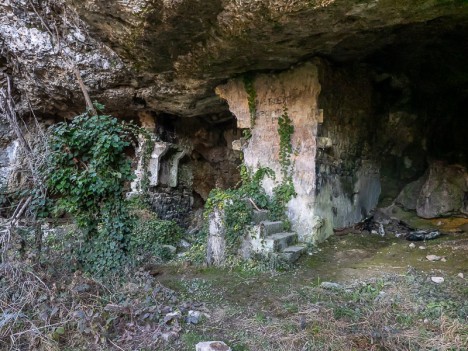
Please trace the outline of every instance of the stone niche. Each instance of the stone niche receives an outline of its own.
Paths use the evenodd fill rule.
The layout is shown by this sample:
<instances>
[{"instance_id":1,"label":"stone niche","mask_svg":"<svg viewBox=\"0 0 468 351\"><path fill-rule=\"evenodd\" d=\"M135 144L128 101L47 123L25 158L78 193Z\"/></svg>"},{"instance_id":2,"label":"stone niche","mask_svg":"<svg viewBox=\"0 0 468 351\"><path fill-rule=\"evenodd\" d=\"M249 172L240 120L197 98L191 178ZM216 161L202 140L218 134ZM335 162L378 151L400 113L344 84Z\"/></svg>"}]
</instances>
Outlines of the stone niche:
<instances>
[{"instance_id":1,"label":"stone niche","mask_svg":"<svg viewBox=\"0 0 468 351\"><path fill-rule=\"evenodd\" d=\"M148 139L140 136L134 164L136 179L132 182L130 196L146 193L153 211L162 219L173 220L183 227L190 227L194 210L200 209L214 187L226 189L234 186L240 180L237 168L239 163L239 154L230 147L231 141L239 138L240 134L235 126L235 122L230 112L222 115L209 115L196 118L182 118L178 116L159 114L148 111L139 112L140 123L151 137L152 150L148 150Z\"/></svg>"},{"instance_id":2,"label":"stone niche","mask_svg":"<svg viewBox=\"0 0 468 351\"><path fill-rule=\"evenodd\" d=\"M333 233L333 228L351 225L363 219L377 204L380 192L378 164L371 159L355 162L357 154L344 154L342 158L326 162L327 158L323 156L323 150L327 154L339 143L339 150L358 147L353 139L354 132L346 131L344 138L338 140L340 133L324 132L323 124L327 116L327 110L323 110L319 103L321 94L333 95L333 91L324 92L321 80L326 79L328 67L318 59L278 74L256 74L253 84L256 94L256 113L253 127L248 104L248 96L242 79L234 79L217 88L218 95L227 101L230 109L237 119L238 128L250 128L252 136L243 146L245 164L254 171L260 167L269 167L276 173L276 180L267 179L262 183L265 189L271 196L274 186L281 181L281 169L279 161L279 148L278 119L286 108L294 126L294 133L292 137L293 151L291 157L294 165L293 174L293 181L297 195L287 206L287 215L299 237L300 241L311 242L321 241ZM334 104L343 109L347 108L346 101L341 101L341 94L337 94ZM340 171L342 163L351 164L346 174ZM356 94L371 94L370 85L367 91L357 91Z\"/></svg>"}]
</instances>

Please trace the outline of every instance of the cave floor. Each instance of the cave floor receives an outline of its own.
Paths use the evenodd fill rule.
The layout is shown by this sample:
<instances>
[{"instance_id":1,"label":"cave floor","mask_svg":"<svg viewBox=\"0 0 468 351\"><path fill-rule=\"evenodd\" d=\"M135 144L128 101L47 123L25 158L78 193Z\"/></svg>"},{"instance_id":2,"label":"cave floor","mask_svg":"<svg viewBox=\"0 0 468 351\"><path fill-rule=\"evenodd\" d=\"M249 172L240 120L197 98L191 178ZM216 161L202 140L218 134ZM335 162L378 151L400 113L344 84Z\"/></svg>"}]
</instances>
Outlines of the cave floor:
<instances>
[{"instance_id":1,"label":"cave floor","mask_svg":"<svg viewBox=\"0 0 468 351\"><path fill-rule=\"evenodd\" d=\"M242 268L231 270L208 267L183 266L179 264L164 267L158 280L186 297L203 303L209 316L199 324L189 326L176 344L167 345L167 350L194 350L198 341L223 340L236 350L467 350L468 340L468 233L450 233L434 240L416 243L413 249L408 241L392 236L350 234L342 237L334 236L318 247L312 254L302 257L294 269L282 272L268 273ZM446 259L434 262L426 259L426 255L437 255ZM431 281L431 277L443 277L445 282L438 284ZM444 230L448 230L455 224L446 222ZM325 282L338 283L337 287L329 286Z\"/></svg>"}]
</instances>

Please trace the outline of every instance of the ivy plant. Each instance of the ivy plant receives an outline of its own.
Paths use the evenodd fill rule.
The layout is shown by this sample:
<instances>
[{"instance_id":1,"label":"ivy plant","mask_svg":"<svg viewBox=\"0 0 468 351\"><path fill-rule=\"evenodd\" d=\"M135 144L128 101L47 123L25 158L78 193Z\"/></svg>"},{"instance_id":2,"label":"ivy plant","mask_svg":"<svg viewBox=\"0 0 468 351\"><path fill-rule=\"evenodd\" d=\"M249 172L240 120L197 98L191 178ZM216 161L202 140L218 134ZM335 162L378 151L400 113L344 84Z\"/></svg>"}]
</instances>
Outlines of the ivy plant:
<instances>
[{"instance_id":1,"label":"ivy plant","mask_svg":"<svg viewBox=\"0 0 468 351\"><path fill-rule=\"evenodd\" d=\"M116 269L124 258L131 224L124 193L125 185L133 179L134 175L131 168L131 162L125 152L135 138L136 126L126 124L111 116L103 114L91 115L85 113L76 117L70 122L59 123L51 127L50 140L49 171L48 184L52 193L57 199L57 209L68 213L73 216L79 228L85 233L85 243L82 253L83 265L90 271L102 271ZM104 108L100 105L95 105L100 112Z\"/></svg>"},{"instance_id":2,"label":"ivy plant","mask_svg":"<svg viewBox=\"0 0 468 351\"><path fill-rule=\"evenodd\" d=\"M294 164L291 159L293 151L292 142L292 136L294 132L294 127L288 113L288 109L284 105L282 114L278 120L278 133L280 138L279 161L281 169L281 183L276 186L273 190L273 198L270 210L274 218L283 220L289 227L285 214L287 204L291 199L297 195L294 186L292 176L294 168Z\"/></svg>"},{"instance_id":3,"label":"ivy plant","mask_svg":"<svg viewBox=\"0 0 468 351\"><path fill-rule=\"evenodd\" d=\"M171 254L164 245L170 245L176 247L179 243L182 237L183 232L182 228L178 226L176 222L167 220L158 219L154 213L150 218L140 218L137 222L130 237L129 248L130 255L138 261L148 256L152 256L164 260L170 259Z\"/></svg>"},{"instance_id":4,"label":"ivy plant","mask_svg":"<svg viewBox=\"0 0 468 351\"><path fill-rule=\"evenodd\" d=\"M256 100L257 94L254 85L254 76L250 74L243 76L243 78L244 88L247 94L248 98L248 102L250 118L250 129L253 129L255 125L256 109L257 111Z\"/></svg>"}]
</instances>

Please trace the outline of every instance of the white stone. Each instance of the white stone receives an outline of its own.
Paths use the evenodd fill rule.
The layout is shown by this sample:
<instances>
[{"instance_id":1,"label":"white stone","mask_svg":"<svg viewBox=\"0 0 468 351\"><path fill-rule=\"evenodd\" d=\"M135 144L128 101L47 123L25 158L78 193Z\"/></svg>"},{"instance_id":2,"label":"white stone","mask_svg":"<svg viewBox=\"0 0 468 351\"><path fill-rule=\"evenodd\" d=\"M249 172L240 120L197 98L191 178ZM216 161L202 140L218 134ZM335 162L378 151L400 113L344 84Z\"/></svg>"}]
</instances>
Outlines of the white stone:
<instances>
[{"instance_id":1,"label":"white stone","mask_svg":"<svg viewBox=\"0 0 468 351\"><path fill-rule=\"evenodd\" d=\"M186 248L190 248L192 245L187 241L183 239L182 238L179 244L181 247Z\"/></svg>"},{"instance_id":2,"label":"white stone","mask_svg":"<svg viewBox=\"0 0 468 351\"><path fill-rule=\"evenodd\" d=\"M409 246L409 248L413 249L417 246L413 243L410 243Z\"/></svg>"},{"instance_id":3,"label":"white stone","mask_svg":"<svg viewBox=\"0 0 468 351\"><path fill-rule=\"evenodd\" d=\"M242 151L242 149L244 145L244 143L240 139L238 140L234 140L232 143L232 149L236 151Z\"/></svg>"},{"instance_id":4,"label":"white stone","mask_svg":"<svg viewBox=\"0 0 468 351\"><path fill-rule=\"evenodd\" d=\"M224 211L217 208L210 213L209 218L209 222L208 227L209 233L207 245L207 263L209 264L220 265L224 263L225 257L225 247L226 249L225 233L226 229L224 223L224 217L225 219Z\"/></svg>"},{"instance_id":5,"label":"white stone","mask_svg":"<svg viewBox=\"0 0 468 351\"><path fill-rule=\"evenodd\" d=\"M442 259L442 257L435 255L427 255L426 258L427 260L432 261L438 261Z\"/></svg>"},{"instance_id":6,"label":"white stone","mask_svg":"<svg viewBox=\"0 0 468 351\"><path fill-rule=\"evenodd\" d=\"M319 286L325 289L332 289L330 290L337 289L342 289L342 286L340 284L333 282L322 282Z\"/></svg>"},{"instance_id":7,"label":"white stone","mask_svg":"<svg viewBox=\"0 0 468 351\"><path fill-rule=\"evenodd\" d=\"M439 284L444 282L444 278L442 277L431 277L431 281L435 283Z\"/></svg>"},{"instance_id":8,"label":"white stone","mask_svg":"<svg viewBox=\"0 0 468 351\"><path fill-rule=\"evenodd\" d=\"M464 274L463 273L459 273L457 276L460 278L464 279Z\"/></svg>"},{"instance_id":9,"label":"white stone","mask_svg":"<svg viewBox=\"0 0 468 351\"><path fill-rule=\"evenodd\" d=\"M198 324L203 316L201 312L197 311L190 310L188 313L187 319L187 323L196 324Z\"/></svg>"},{"instance_id":10,"label":"white stone","mask_svg":"<svg viewBox=\"0 0 468 351\"><path fill-rule=\"evenodd\" d=\"M205 342L201 342L197 344L196 345L196 351L231 351L231 348L221 341L209 341Z\"/></svg>"}]
</instances>

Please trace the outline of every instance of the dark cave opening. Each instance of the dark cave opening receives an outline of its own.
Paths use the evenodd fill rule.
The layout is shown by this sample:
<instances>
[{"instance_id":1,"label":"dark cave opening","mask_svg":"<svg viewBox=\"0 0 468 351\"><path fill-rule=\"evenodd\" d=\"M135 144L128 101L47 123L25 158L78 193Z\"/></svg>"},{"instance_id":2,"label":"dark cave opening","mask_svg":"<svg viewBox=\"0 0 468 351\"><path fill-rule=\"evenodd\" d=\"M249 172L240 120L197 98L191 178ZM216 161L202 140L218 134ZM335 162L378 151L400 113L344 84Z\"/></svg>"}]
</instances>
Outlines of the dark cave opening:
<instances>
[{"instance_id":1,"label":"dark cave opening","mask_svg":"<svg viewBox=\"0 0 468 351\"><path fill-rule=\"evenodd\" d=\"M445 18L431 22L403 28L397 31L396 39L392 44L382 47L364 60L374 73L375 112L377 117L374 144L379 149L381 160L382 188L381 205L388 205L401 191L405 192L408 184L426 178L424 187L433 189L425 194L421 193L418 201L422 202L425 195L428 199L436 192L448 194L440 197L437 201L451 202L455 196L463 197L460 211L453 210L445 212L464 216L468 187L468 180L463 181L468 165L468 117L466 108L468 101L468 67L465 62L468 55L468 22L454 24ZM383 139L386 143L378 142Z\"/></svg>"},{"instance_id":2,"label":"dark cave opening","mask_svg":"<svg viewBox=\"0 0 468 351\"><path fill-rule=\"evenodd\" d=\"M381 72L386 72L387 78L376 84L376 91L383 95L383 107L388 111L402 109L417 116L416 122L420 128L420 138L424 139L427 159L436 159L468 166L468 145L466 134L468 127L468 118L466 108L468 101L468 67L465 62L468 55L468 22L457 23L448 19L440 19L412 27L400 29L397 33L398 39L392 44L384 47L366 58L365 62Z\"/></svg>"}]
</instances>

